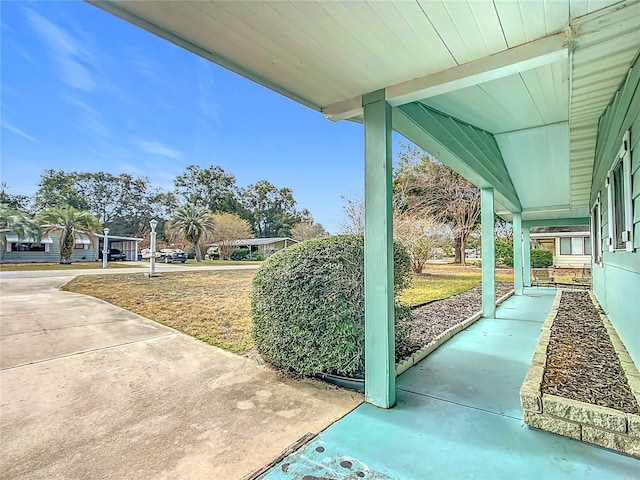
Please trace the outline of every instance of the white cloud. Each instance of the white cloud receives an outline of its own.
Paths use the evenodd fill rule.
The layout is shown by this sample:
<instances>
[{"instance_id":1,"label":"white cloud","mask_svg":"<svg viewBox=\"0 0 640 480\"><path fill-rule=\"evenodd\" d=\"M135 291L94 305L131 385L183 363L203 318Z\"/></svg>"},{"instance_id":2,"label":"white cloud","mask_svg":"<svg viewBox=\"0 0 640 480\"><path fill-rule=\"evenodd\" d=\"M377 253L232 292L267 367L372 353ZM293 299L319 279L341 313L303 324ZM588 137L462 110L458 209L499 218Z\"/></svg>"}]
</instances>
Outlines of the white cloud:
<instances>
[{"instance_id":1,"label":"white cloud","mask_svg":"<svg viewBox=\"0 0 640 480\"><path fill-rule=\"evenodd\" d=\"M215 98L214 87L214 80L211 66L206 60L200 60L198 71L198 83L199 95L198 102L200 110L205 117L219 125L221 109Z\"/></svg>"},{"instance_id":2,"label":"white cloud","mask_svg":"<svg viewBox=\"0 0 640 480\"><path fill-rule=\"evenodd\" d=\"M40 141L24 132L15 127L4 122L3 121L2 126L2 127L18 135L35 143L41 143Z\"/></svg>"},{"instance_id":3,"label":"white cloud","mask_svg":"<svg viewBox=\"0 0 640 480\"><path fill-rule=\"evenodd\" d=\"M102 113L92 106L78 98L69 96L70 97L66 97L69 102L81 110L84 121L79 127L94 133L101 137L109 138L112 137L112 133L102 120Z\"/></svg>"},{"instance_id":4,"label":"white cloud","mask_svg":"<svg viewBox=\"0 0 640 480\"><path fill-rule=\"evenodd\" d=\"M156 141L140 140L136 140L135 143L145 152L152 155L163 156L169 158L178 160L182 158L182 152L167 146L161 143Z\"/></svg>"},{"instance_id":5,"label":"white cloud","mask_svg":"<svg viewBox=\"0 0 640 480\"><path fill-rule=\"evenodd\" d=\"M49 51L61 80L71 87L87 92L93 92L97 86L91 64L93 58L89 51L81 46L80 42L64 29L32 10L27 9L26 14L29 22Z\"/></svg>"}]
</instances>

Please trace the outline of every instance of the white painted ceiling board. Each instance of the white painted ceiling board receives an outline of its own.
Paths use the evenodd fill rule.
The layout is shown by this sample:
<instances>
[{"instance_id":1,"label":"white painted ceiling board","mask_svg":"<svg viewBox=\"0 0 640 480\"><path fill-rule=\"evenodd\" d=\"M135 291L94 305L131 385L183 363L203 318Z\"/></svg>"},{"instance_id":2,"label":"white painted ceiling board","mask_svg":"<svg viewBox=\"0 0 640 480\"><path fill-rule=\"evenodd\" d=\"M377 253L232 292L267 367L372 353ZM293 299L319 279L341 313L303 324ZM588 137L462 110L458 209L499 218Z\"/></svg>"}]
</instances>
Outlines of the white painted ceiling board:
<instances>
[{"instance_id":1,"label":"white painted ceiling board","mask_svg":"<svg viewBox=\"0 0 640 480\"><path fill-rule=\"evenodd\" d=\"M505 163L517 192L524 211L528 209L538 209L554 207L565 207L569 205L569 192L567 187L569 179L568 148L568 123L563 123L523 131L501 134L495 136L497 142L504 157ZM540 195L541 191L545 191L545 195Z\"/></svg>"},{"instance_id":2,"label":"white painted ceiling board","mask_svg":"<svg viewBox=\"0 0 640 480\"><path fill-rule=\"evenodd\" d=\"M420 5L432 24L440 27L435 28L458 64L463 64L505 49L506 45L500 28L500 24L491 2L484 0L476 2L476 8L472 9L468 1L449 2L437 1L419 1ZM480 25L480 21L487 22Z\"/></svg>"},{"instance_id":3,"label":"white painted ceiling board","mask_svg":"<svg viewBox=\"0 0 640 480\"><path fill-rule=\"evenodd\" d=\"M504 109L501 105L496 105L495 100L488 95L478 86L474 86L459 90L454 93L437 96L421 101L426 105L455 117L489 132L499 131L502 126L501 116L508 114L508 110ZM495 114L497 107L501 113Z\"/></svg>"},{"instance_id":4,"label":"white painted ceiling board","mask_svg":"<svg viewBox=\"0 0 640 480\"><path fill-rule=\"evenodd\" d=\"M187 3L162 2L159 10L154 2L133 2L126 5L140 15L148 17L161 27L165 27L168 18L171 22L171 28L183 32L182 37L194 44L215 46L217 54L228 59L240 58L249 59L244 63L250 71L261 71L264 79L271 80L281 78L280 84L292 92L304 95L304 89L313 89L324 94L329 98L341 97L332 84L324 84L314 75L287 60L291 55L286 51L280 51L274 42L258 35L250 35L245 24L230 18L224 18L228 23L222 23L219 19L224 13L217 9L215 18L207 14Z\"/></svg>"},{"instance_id":5,"label":"white painted ceiling board","mask_svg":"<svg viewBox=\"0 0 640 480\"><path fill-rule=\"evenodd\" d=\"M520 74L506 77L479 85L487 94L493 98L496 103L504 105L508 111L508 115L504 119L504 126L498 131L509 131L543 125L544 121Z\"/></svg>"},{"instance_id":6,"label":"white painted ceiling board","mask_svg":"<svg viewBox=\"0 0 640 480\"><path fill-rule=\"evenodd\" d=\"M487 48L487 53L492 54L507 49L508 47L495 6L492 1L482 1L468 0L468 5L476 19L480 33L484 38L484 43Z\"/></svg>"},{"instance_id":7,"label":"white painted ceiling board","mask_svg":"<svg viewBox=\"0 0 640 480\"><path fill-rule=\"evenodd\" d=\"M296 37L304 39L304 46L310 56L315 56L321 61L322 69L326 70L326 65L334 65L333 71L336 85L344 85L344 97L348 98L360 94L360 82L369 81L375 75L372 71L380 71L384 66L384 62L373 54L363 41L350 31L343 31L342 34L337 34L331 15L315 3L311 2L290 4L283 2L276 2L268 4L272 10L281 15L285 20L289 28L297 30ZM317 38L330 37L334 39L329 48L323 45ZM260 6L261 2L250 2L251 7ZM304 6L304 11L299 10Z\"/></svg>"},{"instance_id":8,"label":"white painted ceiling board","mask_svg":"<svg viewBox=\"0 0 640 480\"><path fill-rule=\"evenodd\" d=\"M491 133L497 133L534 127L568 120L568 61L564 61L536 68L525 72L442 95L423 100L425 104L479 127Z\"/></svg>"},{"instance_id":9,"label":"white painted ceiling board","mask_svg":"<svg viewBox=\"0 0 640 480\"><path fill-rule=\"evenodd\" d=\"M194 9L198 10L209 17L213 25L224 26L235 33L228 41L239 37L243 40L236 40L241 45L252 49L256 52L255 56L269 54L278 59L274 66L280 68L299 71L300 75L296 77L302 82L305 77L312 78L318 84L317 78L324 66L322 55L318 52L308 48L313 46L313 42L306 41L305 35L293 26L277 38L270 38L267 18L276 24L286 23L286 19L270 17L270 13L274 11L265 3L259 15L247 8L250 4L242 2L215 4L207 2L190 2ZM333 96L341 96L348 93L340 88L341 82L331 81ZM328 74L337 80L340 72L328 72ZM225 42L224 38L216 37L215 41L219 43ZM210 33L214 33L218 29L213 29Z\"/></svg>"},{"instance_id":10,"label":"white painted ceiling board","mask_svg":"<svg viewBox=\"0 0 640 480\"><path fill-rule=\"evenodd\" d=\"M559 31L568 26L569 14L569 4L565 2L554 0L536 1L516 2L512 0L495 0L495 6L500 18L504 33L509 47L514 47Z\"/></svg>"},{"instance_id":11,"label":"white painted ceiling board","mask_svg":"<svg viewBox=\"0 0 640 480\"><path fill-rule=\"evenodd\" d=\"M412 46L415 62L423 71L415 77L423 76L456 66L457 63L437 33L417 2L380 2L375 5L382 15L386 15L387 9L394 9L398 11L399 17L393 16L398 21L394 27L407 33L411 41L415 42Z\"/></svg>"},{"instance_id":12,"label":"white painted ceiling board","mask_svg":"<svg viewBox=\"0 0 640 480\"><path fill-rule=\"evenodd\" d=\"M545 124L568 120L569 110L569 86L568 59L566 60L523 72L520 75L526 86L529 93L542 117Z\"/></svg>"}]
</instances>

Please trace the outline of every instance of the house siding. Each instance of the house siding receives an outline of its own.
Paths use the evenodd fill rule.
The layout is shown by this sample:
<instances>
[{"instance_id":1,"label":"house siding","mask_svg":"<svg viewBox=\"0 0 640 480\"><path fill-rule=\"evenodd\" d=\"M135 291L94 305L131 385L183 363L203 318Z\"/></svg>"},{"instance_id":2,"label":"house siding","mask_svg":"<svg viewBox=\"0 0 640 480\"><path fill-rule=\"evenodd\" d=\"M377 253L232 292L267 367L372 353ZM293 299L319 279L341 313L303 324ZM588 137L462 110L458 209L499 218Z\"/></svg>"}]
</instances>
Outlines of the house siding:
<instances>
[{"instance_id":1,"label":"house siding","mask_svg":"<svg viewBox=\"0 0 640 480\"><path fill-rule=\"evenodd\" d=\"M600 192L602 215L602 264L593 268L593 291L608 315L636 365L640 367L640 316L637 311L637 298L640 291L640 64L637 57L625 81L615 96L599 122L591 197L592 205ZM633 212L634 250L609 252L607 244L610 206L605 182L607 174L616 160L624 134L629 130L631 139L632 204Z\"/></svg>"},{"instance_id":2,"label":"house siding","mask_svg":"<svg viewBox=\"0 0 640 480\"><path fill-rule=\"evenodd\" d=\"M0 263L28 263L51 262L55 263L60 261L59 236L53 232L50 236L53 241L49 246L49 252L21 252L7 251L7 244L0 246ZM88 249L74 249L71 260L74 261L96 261L98 258L97 240L93 245L88 245Z\"/></svg>"},{"instance_id":3,"label":"house siding","mask_svg":"<svg viewBox=\"0 0 640 480\"><path fill-rule=\"evenodd\" d=\"M560 268L583 268L585 264L591 264L591 257L588 255L557 255L554 259L554 266Z\"/></svg>"}]
</instances>

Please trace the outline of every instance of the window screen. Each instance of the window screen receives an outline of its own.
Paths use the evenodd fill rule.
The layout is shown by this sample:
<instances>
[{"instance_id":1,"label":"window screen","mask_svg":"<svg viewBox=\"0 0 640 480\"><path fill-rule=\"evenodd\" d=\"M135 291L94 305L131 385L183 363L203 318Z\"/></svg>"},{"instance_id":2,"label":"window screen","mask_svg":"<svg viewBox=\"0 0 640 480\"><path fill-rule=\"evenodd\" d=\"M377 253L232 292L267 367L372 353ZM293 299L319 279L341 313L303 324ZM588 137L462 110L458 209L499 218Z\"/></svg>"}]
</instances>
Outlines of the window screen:
<instances>
[{"instance_id":1,"label":"window screen","mask_svg":"<svg viewBox=\"0 0 640 480\"><path fill-rule=\"evenodd\" d=\"M573 237L575 238L571 238L571 254L576 255L582 255L583 253L583 237Z\"/></svg>"},{"instance_id":2,"label":"window screen","mask_svg":"<svg viewBox=\"0 0 640 480\"><path fill-rule=\"evenodd\" d=\"M626 244L623 238L623 233L625 230L625 205L623 167L623 162L619 162L613 173L613 200L614 204L613 208L614 214L614 248L625 248Z\"/></svg>"}]
</instances>

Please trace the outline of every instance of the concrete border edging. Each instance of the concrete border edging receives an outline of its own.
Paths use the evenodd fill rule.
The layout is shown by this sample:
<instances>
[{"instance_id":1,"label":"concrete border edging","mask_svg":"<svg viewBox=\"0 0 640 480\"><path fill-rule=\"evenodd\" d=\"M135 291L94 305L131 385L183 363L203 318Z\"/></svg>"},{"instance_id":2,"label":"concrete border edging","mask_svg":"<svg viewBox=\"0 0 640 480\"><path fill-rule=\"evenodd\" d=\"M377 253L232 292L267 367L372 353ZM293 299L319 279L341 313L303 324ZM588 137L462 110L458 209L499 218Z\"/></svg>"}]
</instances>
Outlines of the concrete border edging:
<instances>
[{"instance_id":1,"label":"concrete border edging","mask_svg":"<svg viewBox=\"0 0 640 480\"><path fill-rule=\"evenodd\" d=\"M419 350L407 358L396 364L396 376L399 376L407 370L421 361L451 338L477 321L483 316L481 311L474 314L459 324L444 331L430 343ZM498 306L514 294L515 290L511 289L508 293L501 297L496 302L496 306Z\"/></svg>"},{"instance_id":2,"label":"concrete border edging","mask_svg":"<svg viewBox=\"0 0 640 480\"><path fill-rule=\"evenodd\" d=\"M613 450L632 456L640 458L640 415L630 414L609 408L548 394L542 394L541 388L546 362L546 358L552 324L556 317L563 290L559 290L554 301L552 308L541 329L541 333L532 362L520 391L520 396L524 423L531 427L540 429ZM640 404L640 374L606 315L601 313L600 317L617 354L636 401ZM594 294L589 292L590 297L599 312L603 312Z\"/></svg>"}]
</instances>

